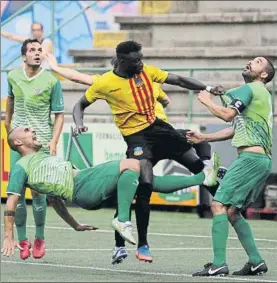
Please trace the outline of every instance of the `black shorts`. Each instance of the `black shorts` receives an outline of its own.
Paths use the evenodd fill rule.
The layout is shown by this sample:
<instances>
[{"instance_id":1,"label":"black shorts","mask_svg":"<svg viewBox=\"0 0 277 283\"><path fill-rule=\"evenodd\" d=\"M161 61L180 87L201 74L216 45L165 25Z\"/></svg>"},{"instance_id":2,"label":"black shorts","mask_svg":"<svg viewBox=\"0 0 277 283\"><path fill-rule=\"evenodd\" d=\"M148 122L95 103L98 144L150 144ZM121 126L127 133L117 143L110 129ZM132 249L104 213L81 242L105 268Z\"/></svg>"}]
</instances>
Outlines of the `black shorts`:
<instances>
[{"instance_id":1,"label":"black shorts","mask_svg":"<svg viewBox=\"0 0 277 283\"><path fill-rule=\"evenodd\" d=\"M159 161L165 159L175 159L182 155L192 147L187 141L185 134L186 130L178 130L174 129L171 125L157 118L156 118L155 122L148 127L139 132L124 137L125 143L126 141L128 147L126 152L127 158L132 158L140 160L143 159L151 160L154 165Z\"/></svg>"}]
</instances>

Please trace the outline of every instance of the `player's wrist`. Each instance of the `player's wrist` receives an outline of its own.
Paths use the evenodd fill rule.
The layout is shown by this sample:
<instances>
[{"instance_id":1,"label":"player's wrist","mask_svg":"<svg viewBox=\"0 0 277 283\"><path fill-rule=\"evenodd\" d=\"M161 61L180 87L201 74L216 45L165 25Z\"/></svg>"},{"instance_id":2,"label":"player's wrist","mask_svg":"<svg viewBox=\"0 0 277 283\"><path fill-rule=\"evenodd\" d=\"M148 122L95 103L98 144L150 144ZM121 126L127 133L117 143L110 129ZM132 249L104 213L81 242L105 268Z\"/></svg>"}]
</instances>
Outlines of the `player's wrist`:
<instances>
[{"instance_id":1,"label":"player's wrist","mask_svg":"<svg viewBox=\"0 0 277 283\"><path fill-rule=\"evenodd\" d=\"M52 139L51 142L52 143L56 145L58 144L58 140L56 139Z\"/></svg>"},{"instance_id":2,"label":"player's wrist","mask_svg":"<svg viewBox=\"0 0 277 283\"><path fill-rule=\"evenodd\" d=\"M211 92L213 88L212 86L206 86L206 89L205 90L211 93Z\"/></svg>"}]
</instances>

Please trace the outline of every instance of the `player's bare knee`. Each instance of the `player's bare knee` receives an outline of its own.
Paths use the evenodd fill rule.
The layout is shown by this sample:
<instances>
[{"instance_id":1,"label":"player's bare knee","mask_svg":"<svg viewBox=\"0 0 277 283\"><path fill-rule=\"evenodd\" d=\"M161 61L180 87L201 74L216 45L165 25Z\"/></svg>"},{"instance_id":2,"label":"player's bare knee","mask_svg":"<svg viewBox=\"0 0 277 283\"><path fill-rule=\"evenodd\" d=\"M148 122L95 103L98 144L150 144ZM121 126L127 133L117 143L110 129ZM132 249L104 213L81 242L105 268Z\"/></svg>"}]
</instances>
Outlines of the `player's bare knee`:
<instances>
[{"instance_id":1,"label":"player's bare knee","mask_svg":"<svg viewBox=\"0 0 277 283\"><path fill-rule=\"evenodd\" d=\"M226 213L226 208L222 203L215 201L213 201L211 207L211 208L213 215L217 215L219 214Z\"/></svg>"},{"instance_id":2,"label":"player's bare knee","mask_svg":"<svg viewBox=\"0 0 277 283\"><path fill-rule=\"evenodd\" d=\"M140 171L140 164L139 160L133 159L125 159L120 162L120 173L124 172L126 170L130 170L135 171L139 173Z\"/></svg>"},{"instance_id":3,"label":"player's bare knee","mask_svg":"<svg viewBox=\"0 0 277 283\"><path fill-rule=\"evenodd\" d=\"M227 211L227 214L229 222L233 225L238 219L242 217L242 216L239 209L235 208L237 207L230 206Z\"/></svg>"}]
</instances>

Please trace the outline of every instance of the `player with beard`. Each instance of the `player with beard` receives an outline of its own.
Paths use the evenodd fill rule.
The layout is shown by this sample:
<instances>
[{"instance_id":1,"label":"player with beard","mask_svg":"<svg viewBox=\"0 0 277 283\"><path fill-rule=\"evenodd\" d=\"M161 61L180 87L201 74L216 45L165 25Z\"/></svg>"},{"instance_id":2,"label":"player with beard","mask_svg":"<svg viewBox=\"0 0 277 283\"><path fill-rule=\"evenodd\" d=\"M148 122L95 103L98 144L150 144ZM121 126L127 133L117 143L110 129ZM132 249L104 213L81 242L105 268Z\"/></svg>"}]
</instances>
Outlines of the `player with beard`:
<instances>
[{"instance_id":1,"label":"player with beard","mask_svg":"<svg viewBox=\"0 0 277 283\"><path fill-rule=\"evenodd\" d=\"M263 188L271 170L273 116L272 109L272 98L270 93L264 86L274 78L275 72L274 67L268 58L262 57L258 57L249 61L242 73L245 83L243 86L226 91L221 97L223 106L219 106L212 101L212 95L206 91L200 92L199 99L210 111L213 115L227 122L232 122L232 127L215 133L207 134L202 134L195 132L188 133L188 140L194 143L198 143L203 141L210 142L232 139L232 145L237 148L238 157L230 166L225 176L214 197L212 204L213 220L212 233L214 257L213 262L206 264L203 270L193 274L193 276L224 276L228 274L229 270L226 261L226 248L229 229L229 221L235 230L242 245L249 258L248 261L242 269L232 274L239 276L260 275L267 272L268 268L265 262L257 249L251 229L248 223L241 214L241 210L247 207L255 201Z\"/></svg>"},{"instance_id":2,"label":"player with beard","mask_svg":"<svg viewBox=\"0 0 277 283\"><path fill-rule=\"evenodd\" d=\"M99 205L108 198L117 192L118 204L118 215L111 223L112 228L119 232L122 237L130 243L135 245L136 241L132 234L132 228L129 211L137 189L140 172L140 161L133 159L129 159L112 161L89 168L81 170L75 170L69 161L65 161L58 157L48 155L42 151L42 145L38 139L34 130L28 127L19 126L11 131L8 136L8 143L10 147L21 155L21 157L14 166L11 172L7 191L8 197L4 214L5 230L2 252L4 256L9 256L14 254L15 247L22 248L14 239L13 232L13 227L16 205L25 187L28 186L39 193L48 195L56 211L64 221L77 231L95 230L95 227L87 225L80 225L69 213L63 201L64 200L70 201L75 204L84 209L91 210ZM171 176L155 176L153 180L155 191L163 193L173 192L181 188L204 183L208 185L216 184L219 165L219 160L216 154L213 154L212 158L205 167L203 171L196 175L190 176L174 176L178 181L174 189L172 186Z\"/></svg>"}]
</instances>

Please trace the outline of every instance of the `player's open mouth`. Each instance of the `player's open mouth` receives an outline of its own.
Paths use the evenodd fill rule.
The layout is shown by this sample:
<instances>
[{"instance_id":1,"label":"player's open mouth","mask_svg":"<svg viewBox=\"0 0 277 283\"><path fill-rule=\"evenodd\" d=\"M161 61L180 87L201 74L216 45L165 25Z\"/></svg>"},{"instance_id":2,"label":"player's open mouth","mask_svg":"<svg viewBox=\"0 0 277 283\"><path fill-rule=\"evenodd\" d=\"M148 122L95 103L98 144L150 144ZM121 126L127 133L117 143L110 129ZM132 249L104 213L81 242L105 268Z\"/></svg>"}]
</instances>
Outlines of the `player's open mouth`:
<instances>
[{"instance_id":1,"label":"player's open mouth","mask_svg":"<svg viewBox=\"0 0 277 283\"><path fill-rule=\"evenodd\" d=\"M35 140L36 142L37 138L34 134L33 139L34 140Z\"/></svg>"},{"instance_id":2,"label":"player's open mouth","mask_svg":"<svg viewBox=\"0 0 277 283\"><path fill-rule=\"evenodd\" d=\"M33 60L37 63L40 63L40 58L36 58Z\"/></svg>"},{"instance_id":3,"label":"player's open mouth","mask_svg":"<svg viewBox=\"0 0 277 283\"><path fill-rule=\"evenodd\" d=\"M250 71L251 69L250 65L248 64L247 64L244 69L244 71Z\"/></svg>"}]
</instances>

